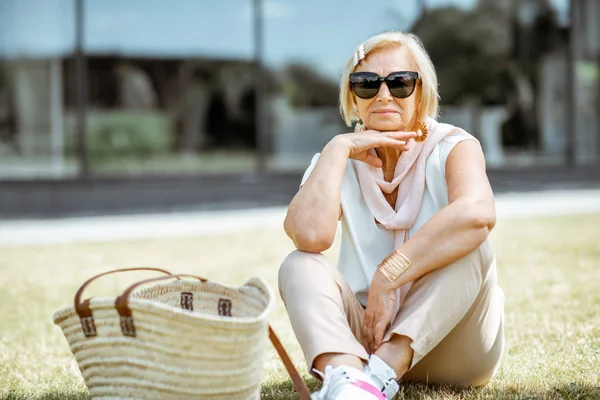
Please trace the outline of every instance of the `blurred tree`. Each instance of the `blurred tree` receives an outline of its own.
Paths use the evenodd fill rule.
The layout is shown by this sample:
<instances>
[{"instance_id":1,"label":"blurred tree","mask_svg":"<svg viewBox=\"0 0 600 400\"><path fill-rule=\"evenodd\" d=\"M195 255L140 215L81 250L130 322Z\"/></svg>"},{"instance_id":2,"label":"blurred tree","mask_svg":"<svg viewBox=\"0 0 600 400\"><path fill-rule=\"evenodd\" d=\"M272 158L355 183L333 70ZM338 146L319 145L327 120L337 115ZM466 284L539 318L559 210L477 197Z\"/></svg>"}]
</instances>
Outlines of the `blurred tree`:
<instances>
[{"instance_id":1,"label":"blurred tree","mask_svg":"<svg viewBox=\"0 0 600 400\"><path fill-rule=\"evenodd\" d=\"M447 7L425 10L410 30L421 38L433 61L437 71L440 83L440 93L444 104L457 104L473 98L478 99L483 104L506 104L519 83L515 76L514 68L525 73L535 87L536 77L536 64L544 54L554 50L561 45L560 29L556 14L548 0L502 1L481 0L477 7L472 10L464 10L453 7ZM529 19L527 25L523 26L523 18ZM518 60L518 64L514 65L514 60Z\"/></svg>"},{"instance_id":2,"label":"blurred tree","mask_svg":"<svg viewBox=\"0 0 600 400\"><path fill-rule=\"evenodd\" d=\"M328 106L337 107L338 103L338 83L332 79L322 76L309 65L296 63L288 65L284 70L283 89L292 107L317 107Z\"/></svg>"},{"instance_id":3,"label":"blurred tree","mask_svg":"<svg viewBox=\"0 0 600 400\"><path fill-rule=\"evenodd\" d=\"M10 145L14 151L19 152L19 146L17 138L16 120L9 86L10 82L8 67L6 67L2 64L0 64L0 156L5 149L1 146L4 144Z\"/></svg>"},{"instance_id":4,"label":"blurred tree","mask_svg":"<svg viewBox=\"0 0 600 400\"><path fill-rule=\"evenodd\" d=\"M440 85L440 95L444 104L460 104L474 98L479 99L482 104L505 104L511 90L510 78L508 71L511 50L509 16L493 3L482 5L469 12L455 7L446 7L426 10L410 30L421 38L436 68Z\"/></svg>"},{"instance_id":5,"label":"blurred tree","mask_svg":"<svg viewBox=\"0 0 600 400\"><path fill-rule=\"evenodd\" d=\"M474 102L483 105L508 104L510 115L506 129L515 138L505 141L515 145L535 147L537 140L535 113L535 94L537 90L539 65L545 54L554 51L563 44L558 18L549 0L481 0L473 10L464 10L453 7L426 9L410 30L421 38L435 65L439 80L442 103L448 105Z\"/></svg>"},{"instance_id":6,"label":"blurred tree","mask_svg":"<svg viewBox=\"0 0 600 400\"><path fill-rule=\"evenodd\" d=\"M544 55L557 49L563 44L563 34L559 25L558 18L556 11L548 0L521 0L516 2L513 8L512 29L513 43L512 50L512 54L515 59L519 59L520 64L525 66L537 63Z\"/></svg>"}]
</instances>

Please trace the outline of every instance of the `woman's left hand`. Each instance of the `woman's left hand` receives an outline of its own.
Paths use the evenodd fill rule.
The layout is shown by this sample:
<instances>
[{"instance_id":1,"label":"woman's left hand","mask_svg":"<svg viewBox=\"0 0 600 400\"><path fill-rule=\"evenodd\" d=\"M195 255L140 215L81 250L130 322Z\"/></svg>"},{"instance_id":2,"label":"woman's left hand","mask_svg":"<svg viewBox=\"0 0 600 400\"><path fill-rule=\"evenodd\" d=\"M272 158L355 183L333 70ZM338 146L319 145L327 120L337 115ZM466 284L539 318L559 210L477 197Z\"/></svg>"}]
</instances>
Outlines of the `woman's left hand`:
<instances>
[{"instance_id":1,"label":"woman's left hand","mask_svg":"<svg viewBox=\"0 0 600 400\"><path fill-rule=\"evenodd\" d=\"M396 302L396 289L390 281L386 278L382 272L378 269L375 273L369 290L368 299L362 329L364 345L369 354L373 354L381 345L384 335L390 324Z\"/></svg>"}]
</instances>

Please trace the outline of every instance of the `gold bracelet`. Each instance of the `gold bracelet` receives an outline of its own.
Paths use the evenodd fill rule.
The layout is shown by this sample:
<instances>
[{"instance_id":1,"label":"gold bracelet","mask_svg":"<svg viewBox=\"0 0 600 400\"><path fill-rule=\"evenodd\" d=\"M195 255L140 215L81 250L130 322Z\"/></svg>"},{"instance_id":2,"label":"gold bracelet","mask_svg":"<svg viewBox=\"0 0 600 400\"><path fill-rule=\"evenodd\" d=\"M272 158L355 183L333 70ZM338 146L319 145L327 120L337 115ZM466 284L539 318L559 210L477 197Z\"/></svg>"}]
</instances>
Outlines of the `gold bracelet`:
<instances>
[{"instance_id":1,"label":"gold bracelet","mask_svg":"<svg viewBox=\"0 0 600 400\"><path fill-rule=\"evenodd\" d=\"M380 264L378 268L390 282L393 282L394 280L393 275L385 269L384 269Z\"/></svg>"},{"instance_id":2,"label":"gold bracelet","mask_svg":"<svg viewBox=\"0 0 600 400\"><path fill-rule=\"evenodd\" d=\"M398 249L393 252L387 257L383 261L378 267L378 268L390 282L394 281L411 266L411 261L402 253Z\"/></svg>"},{"instance_id":3,"label":"gold bracelet","mask_svg":"<svg viewBox=\"0 0 600 400\"><path fill-rule=\"evenodd\" d=\"M402 263L394 259L392 259L382 265L381 268L389 272L390 277L387 279L394 280L404 272L410 265L406 263L402 262Z\"/></svg>"}]
</instances>

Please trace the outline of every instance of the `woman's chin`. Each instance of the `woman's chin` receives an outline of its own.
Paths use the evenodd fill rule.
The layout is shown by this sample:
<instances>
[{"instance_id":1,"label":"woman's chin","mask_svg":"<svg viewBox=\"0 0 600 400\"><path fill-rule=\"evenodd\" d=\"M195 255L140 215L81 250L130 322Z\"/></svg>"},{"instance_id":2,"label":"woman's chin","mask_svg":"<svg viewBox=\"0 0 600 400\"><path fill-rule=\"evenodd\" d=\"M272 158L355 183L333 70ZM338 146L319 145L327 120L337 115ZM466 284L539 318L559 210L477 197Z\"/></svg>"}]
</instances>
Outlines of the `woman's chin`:
<instances>
[{"instance_id":1,"label":"woman's chin","mask_svg":"<svg viewBox=\"0 0 600 400\"><path fill-rule=\"evenodd\" d=\"M371 123L369 127L369 129L370 129L378 131L401 131L405 130L403 124L396 122L397 121L393 122L389 121L391 122L383 122Z\"/></svg>"}]
</instances>

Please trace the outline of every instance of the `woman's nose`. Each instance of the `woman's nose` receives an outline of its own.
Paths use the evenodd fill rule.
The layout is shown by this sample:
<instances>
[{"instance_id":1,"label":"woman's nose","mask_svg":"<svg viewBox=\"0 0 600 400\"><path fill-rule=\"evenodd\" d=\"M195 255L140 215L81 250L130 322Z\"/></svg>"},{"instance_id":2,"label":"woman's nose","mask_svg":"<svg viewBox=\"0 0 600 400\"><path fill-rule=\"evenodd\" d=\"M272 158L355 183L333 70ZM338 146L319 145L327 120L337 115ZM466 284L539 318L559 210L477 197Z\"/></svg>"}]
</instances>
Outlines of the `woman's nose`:
<instances>
[{"instance_id":1,"label":"woman's nose","mask_svg":"<svg viewBox=\"0 0 600 400\"><path fill-rule=\"evenodd\" d=\"M390 92L385 82L383 82L380 87L379 91L377 95L377 100L380 101L388 101L392 100L392 97Z\"/></svg>"}]
</instances>

